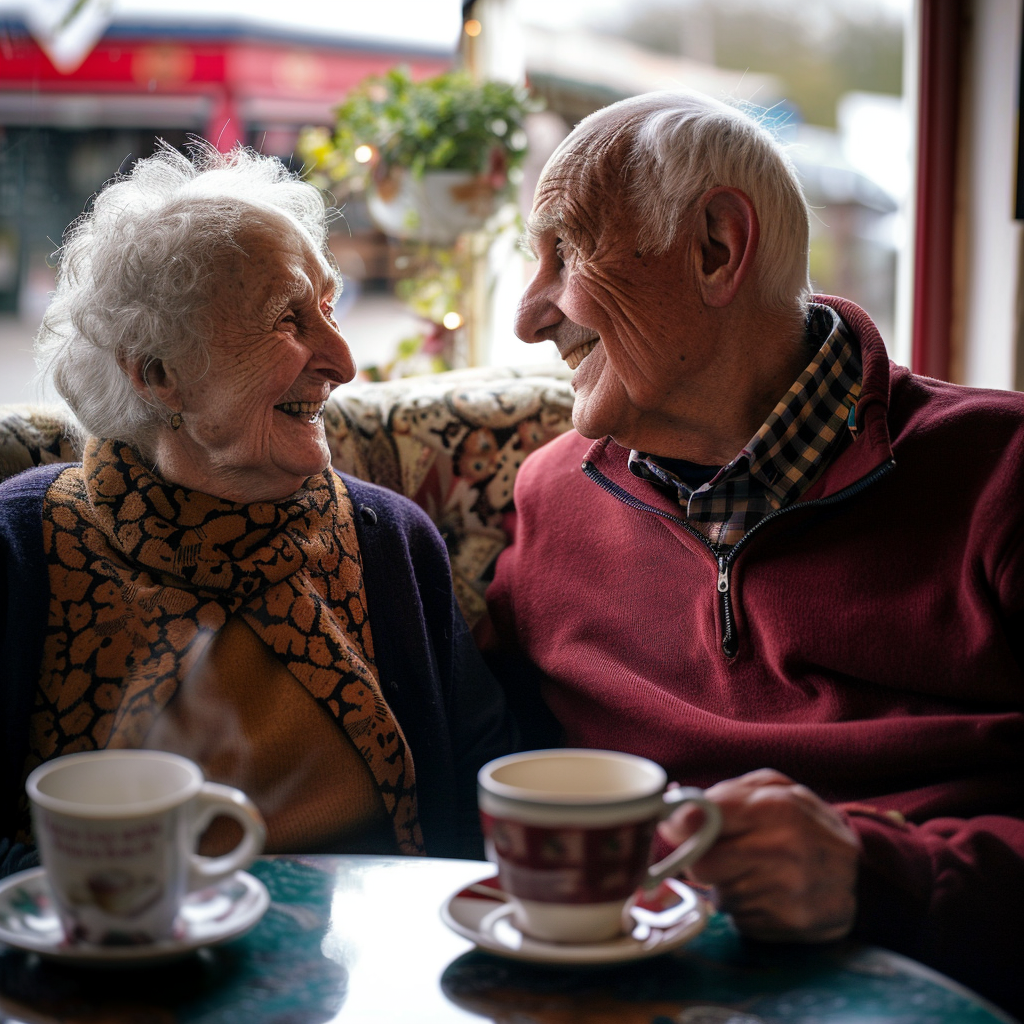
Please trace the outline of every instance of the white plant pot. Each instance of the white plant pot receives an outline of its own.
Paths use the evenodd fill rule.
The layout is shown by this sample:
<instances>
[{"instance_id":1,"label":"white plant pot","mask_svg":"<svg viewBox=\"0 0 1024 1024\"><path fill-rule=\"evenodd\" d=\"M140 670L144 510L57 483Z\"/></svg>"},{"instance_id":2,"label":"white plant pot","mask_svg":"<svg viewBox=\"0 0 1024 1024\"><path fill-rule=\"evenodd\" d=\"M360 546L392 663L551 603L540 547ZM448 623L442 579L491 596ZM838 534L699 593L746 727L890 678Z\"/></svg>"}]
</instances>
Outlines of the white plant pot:
<instances>
[{"instance_id":1,"label":"white plant pot","mask_svg":"<svg viewBox=\"0 0 1024 1024\"><path fill-rule=\"evenodd\" d=\"M484 176L467 171L429 171L420 179L401 169L394 169L385 183L372 189L367 200L369 213L379 228L387 234L399 238L420 240L434 244L447 245L453 244L461 233L479 230L497 207L497 194Z\"/></svg>"}]
</instances>

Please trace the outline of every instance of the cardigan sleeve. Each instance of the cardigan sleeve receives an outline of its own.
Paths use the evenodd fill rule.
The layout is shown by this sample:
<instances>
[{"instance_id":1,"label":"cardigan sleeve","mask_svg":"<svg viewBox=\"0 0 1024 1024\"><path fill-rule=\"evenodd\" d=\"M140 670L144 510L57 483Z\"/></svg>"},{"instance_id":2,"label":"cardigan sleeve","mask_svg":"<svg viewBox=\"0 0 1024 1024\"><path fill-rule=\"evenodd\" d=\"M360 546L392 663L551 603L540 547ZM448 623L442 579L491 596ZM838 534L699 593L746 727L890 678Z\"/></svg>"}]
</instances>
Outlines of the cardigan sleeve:
<instances>
[{"instance_id":1,"label":"cardigan sleeve","mask_svg":"<svg viewBox=\"0 0 1024 1024\"><path fill-rule=\"evenodd\" d=\"M54 478L69 467L65 464L55 464L28 470L0 483L0 876L34 864L34 850L13 842L28 744L29 716L39 675L49 602L49 584L42 539L42 499Z\"/></svg>"},{"instance_id":2,"label":"cardigan sleeve","mask_svg":"<svg viewBox=\"0 0 1024 1024\"><path fill-rule=\"evenodd\" d=\"M476 773L485 762L519 747L519 733L497 682L482 660L454 597L447 553L441 535L422 509L404 497L354 478L343 477L352 499L360 547L375 655L381 687L411 747L416 770L418 806L428 854L437 856L482 857L483 850L476 799Z\"/></svg>"}]
</instances>

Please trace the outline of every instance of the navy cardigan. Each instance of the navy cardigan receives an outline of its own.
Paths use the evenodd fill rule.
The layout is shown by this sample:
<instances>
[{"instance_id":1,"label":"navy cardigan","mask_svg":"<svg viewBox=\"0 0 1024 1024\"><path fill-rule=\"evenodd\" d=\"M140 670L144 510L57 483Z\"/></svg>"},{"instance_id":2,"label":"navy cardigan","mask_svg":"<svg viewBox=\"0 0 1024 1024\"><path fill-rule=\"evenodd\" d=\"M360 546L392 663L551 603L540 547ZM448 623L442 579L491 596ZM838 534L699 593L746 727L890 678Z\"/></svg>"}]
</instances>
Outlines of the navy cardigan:
<instances>
[{"instance_id":1,"label":"navy cardigan","mask_svg":"<svg viewBox=\"0 0 1024 1024\"><path fill-rule=\"evenodd\" d=\"M353 504L381 689L410 743L416 769L418 808L428 855L471 858L483 854L476 807L476 772L483 763L517 747L518 734L502 692L482 660L454 598L446 549L434 525L417 505L394 492L342 474ZM35 863L34 851L11 845L28 741L28 723L38 679L49 608L48 573L43 549L41 506L47 488L68 463L32 468L0 484L0 876Z\"/></svg>"}]
</instances>

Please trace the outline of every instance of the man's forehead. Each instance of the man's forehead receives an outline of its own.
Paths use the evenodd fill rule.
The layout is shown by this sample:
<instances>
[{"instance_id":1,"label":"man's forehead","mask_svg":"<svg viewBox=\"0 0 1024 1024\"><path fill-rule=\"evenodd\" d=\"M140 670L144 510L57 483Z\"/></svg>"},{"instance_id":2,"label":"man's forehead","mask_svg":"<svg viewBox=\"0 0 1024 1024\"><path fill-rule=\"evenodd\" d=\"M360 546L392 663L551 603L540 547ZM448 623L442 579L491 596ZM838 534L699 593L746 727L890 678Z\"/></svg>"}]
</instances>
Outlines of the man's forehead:
<instances>
[{"instance_id":1,"label":"man's forehead","mask_svg":"<svg viewBox=\"0 0 1024 1024\"><path fill-rule=\"evenodd\" d=\"M611 206L620 207L624 205L621 176L616 172L617 162L612 151L606 146L596 154L583 147L574 147L558 153L545 169L537 186L532 210L527 220L526 233L528 243L551 231L561 232L582 221L592 228L595 220Z\"/></svg>"}]
</instances>

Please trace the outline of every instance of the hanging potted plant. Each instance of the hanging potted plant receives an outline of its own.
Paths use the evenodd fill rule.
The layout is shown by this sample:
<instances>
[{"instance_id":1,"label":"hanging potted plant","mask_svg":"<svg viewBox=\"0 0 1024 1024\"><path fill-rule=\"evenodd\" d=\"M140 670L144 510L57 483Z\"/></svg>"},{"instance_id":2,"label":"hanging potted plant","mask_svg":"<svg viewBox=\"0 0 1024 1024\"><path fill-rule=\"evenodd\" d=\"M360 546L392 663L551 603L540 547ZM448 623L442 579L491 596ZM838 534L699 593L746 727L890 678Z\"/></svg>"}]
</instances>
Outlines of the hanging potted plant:
<instances>
[{"instance_id":1,"label":"hanging potted plant","mask_svg":"<svg viewBox=\"0 0 1024 1024\"><path fill-rule=\"evenodd\" d=\"M525 114L538 108L522 87L491 81L475 83L465 71L452 71L416 82L401 68L367 79L351 91L336 111L335 129L307 128L300 134L299 148L310 174L325 179L324 184L366 190L369 212L384 232L399 238L412 238L438 245L451 245L461 233L479 229L508 193L511 178L526 154Z\"/></svg>"}]
</instances>

